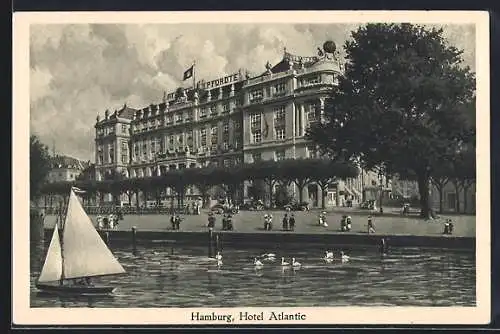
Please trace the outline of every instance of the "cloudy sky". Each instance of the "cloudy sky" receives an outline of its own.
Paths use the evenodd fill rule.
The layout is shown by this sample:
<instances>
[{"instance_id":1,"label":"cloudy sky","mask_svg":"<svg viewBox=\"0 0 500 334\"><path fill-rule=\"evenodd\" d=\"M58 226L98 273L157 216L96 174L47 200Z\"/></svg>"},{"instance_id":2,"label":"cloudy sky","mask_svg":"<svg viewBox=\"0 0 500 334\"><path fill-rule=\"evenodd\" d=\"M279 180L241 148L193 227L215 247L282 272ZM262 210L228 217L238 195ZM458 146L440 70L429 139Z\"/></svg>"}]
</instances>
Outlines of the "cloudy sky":
<instances>
[{"instance_id":1,"label":"cloudy sky","mask_svg":"<svg viewBox=\"0 0 500 334\"><path fill-rule=\"evenodd\" d=\"M281 59L284 46L289 52L303 56L313 56L317 47L322 45L325 40L331 39L338 45L342 45L356 25L335 24L323 25L250 25L246 24L234 25L180 25L127 25L81 24L75 25L56 24L50 25L32 25L30 29L30 132L40 137L51 149L54 141L57 152L86 160L94 160L94 125L97 114L103 115L106 108L112 111L126 104L132 107L140 108L153 103L159 103L165 90L169 92L181 85L182 74L196 58L197 66L196 79L215 79L223 75L235 72L240 68L248 69L252 73L263 72L267 61L274 63ZM475 59L475 33L473 25L449 25L444 27L449 43L464 50L464 60L473 70Z\"/></svg>"}]
</instances>

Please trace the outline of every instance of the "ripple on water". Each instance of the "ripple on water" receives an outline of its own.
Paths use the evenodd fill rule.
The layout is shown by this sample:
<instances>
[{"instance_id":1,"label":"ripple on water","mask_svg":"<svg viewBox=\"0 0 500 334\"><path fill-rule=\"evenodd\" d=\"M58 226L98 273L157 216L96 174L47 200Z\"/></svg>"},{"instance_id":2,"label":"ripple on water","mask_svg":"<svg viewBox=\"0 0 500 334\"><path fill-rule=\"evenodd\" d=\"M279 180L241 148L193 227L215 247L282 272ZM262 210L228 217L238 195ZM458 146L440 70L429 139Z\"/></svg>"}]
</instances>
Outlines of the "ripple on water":
<instances>
[{"instance_id":1,"label":"ripple on water","mask_svg":"<svg viewBox=\"0 0 500 334\"><path fill-rule=\"evenodd\" d=\"M267 250L276 254L277 258L294 256L303 265L299 270L281 268L279 261L264 264L263 268L257 270L253 265L253 258L263 252L259 249L248 249L244 250L225 248L223 264L218 268L215 260L207 258L205 247L177 247L173 256L170 248L154 244L139 248L133 253L128 249L112 249L127 272L127 275L95 279L118 287L116 294L109 299L79 298L68 299L37 294L33 284L31 291L31 306L36 307L167 307L296 306L306 307L331 306L388 306L392 305L413 306L475 306L475 254L471 252L457 252L449 250L434 250L413 248L395 249L387 256L382 258L370 250L354 247L346 252L352 257L346 264L334 259L330 264L318 256L323 249L297 249ZM30 277L33 283L37 279L40 264L32 260ZM41 252L45 250L34 248L34 252Z\"/></svg>"}]
</instances>

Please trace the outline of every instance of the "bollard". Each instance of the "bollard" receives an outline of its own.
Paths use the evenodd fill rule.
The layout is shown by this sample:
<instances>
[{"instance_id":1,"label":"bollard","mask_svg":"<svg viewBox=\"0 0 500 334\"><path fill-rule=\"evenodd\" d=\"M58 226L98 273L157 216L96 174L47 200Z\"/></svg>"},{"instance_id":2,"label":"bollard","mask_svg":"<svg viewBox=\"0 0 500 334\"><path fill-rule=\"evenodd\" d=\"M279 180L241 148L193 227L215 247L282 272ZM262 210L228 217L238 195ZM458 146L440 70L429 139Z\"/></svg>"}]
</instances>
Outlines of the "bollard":
<instances>
[{"instance_id":1,"label":"bollard","mask_svg":"<svg viewBox=\"0 0 500 334\"><path fill-rule=\"evenodd\" d=\"M208 249L208 257L213 257L212 250L213 231L213 229L211 228L209 228L209 232Z\"/></svg>"},{"instance_id":2,"label":"bollard","mask_svg":"<svg viewBox=\"0 0 500 334\"><path fill-rule=\"evenodd\" d=\"M132 241L133 249L135 252L136 248L136 236L137 230L136 226L134 226L131 228L132 236Z\"/></svg>"}]
</instances>

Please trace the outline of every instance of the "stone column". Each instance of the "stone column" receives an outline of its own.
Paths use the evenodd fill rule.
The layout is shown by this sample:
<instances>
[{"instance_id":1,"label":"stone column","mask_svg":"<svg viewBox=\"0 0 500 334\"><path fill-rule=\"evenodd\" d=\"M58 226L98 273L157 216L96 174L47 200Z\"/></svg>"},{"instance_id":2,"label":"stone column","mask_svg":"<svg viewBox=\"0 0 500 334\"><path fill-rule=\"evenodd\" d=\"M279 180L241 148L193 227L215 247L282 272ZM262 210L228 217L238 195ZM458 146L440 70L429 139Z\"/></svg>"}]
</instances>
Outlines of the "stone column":
<instances>
[{"instance_id":1,"label":"stone column","mask_svg":"<svg viewBox=\"0 0 500 334\"><path fill-rule=\"evenodd\" d=\"M320 98L320 122L323 123L324 121L324 106L325 100L324 98Z\"/></svg>"},{"instance_id":2,"label":"stone column","mask_svg":"<svg viewBox=\"0 0 500 334\"><path fill-rule=\"evenodd\" d=\"M305 131L305 107L303 103L300 107L300 123L299 136L303 136Z\"/></svg>"}]
</instances>

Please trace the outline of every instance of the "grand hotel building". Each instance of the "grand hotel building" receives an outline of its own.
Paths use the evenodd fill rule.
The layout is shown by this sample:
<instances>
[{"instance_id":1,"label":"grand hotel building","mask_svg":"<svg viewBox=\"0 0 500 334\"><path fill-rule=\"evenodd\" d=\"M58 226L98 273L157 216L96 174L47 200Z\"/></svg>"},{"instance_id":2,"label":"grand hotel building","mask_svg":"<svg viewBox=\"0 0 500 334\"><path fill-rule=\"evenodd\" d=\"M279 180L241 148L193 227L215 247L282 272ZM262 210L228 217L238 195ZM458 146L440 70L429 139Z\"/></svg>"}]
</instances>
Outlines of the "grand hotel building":
<instances>
[{"instance_id":1,"label":"grand hotel building","mask_svg":"<svg viewBox=\"0 0 500 334\"><path fill-rule=\"evenodd\" d=\"M273 66L267 63L265 72L252 78L243 70L212 81L201 81L197 83L198 90L178 88L175 92L163 95L163 102L135 110L125 105L111 114L107 109L103 119L96 118L96 179L100 180L113 170L120 171L130 178L138 178L161 174L168 170L207 166L211 164L228 167L243 163L250 163L261 160L315 157L317 153L316 147L305 138L306 129L313 122L320 121L323 116L325 100L336 82L336 76L340 73L339 63L332 54L324 52L322 56L301 57L290 54L285 50L281 61ZM352 195L357 201L361 200L363 186L378 185L378 176L363 172L358 178L341 182L327 193L327 206L342 205L342 194ZM312 185L304 190L303 198L309 200L313 206L322 205L319 187ZM197 190L188 189L188 194ZM296 194L297 188L291 191Z\"/></svg>"}]
</instances>

